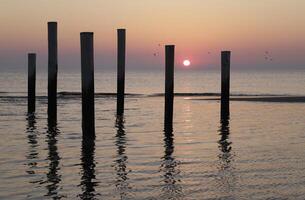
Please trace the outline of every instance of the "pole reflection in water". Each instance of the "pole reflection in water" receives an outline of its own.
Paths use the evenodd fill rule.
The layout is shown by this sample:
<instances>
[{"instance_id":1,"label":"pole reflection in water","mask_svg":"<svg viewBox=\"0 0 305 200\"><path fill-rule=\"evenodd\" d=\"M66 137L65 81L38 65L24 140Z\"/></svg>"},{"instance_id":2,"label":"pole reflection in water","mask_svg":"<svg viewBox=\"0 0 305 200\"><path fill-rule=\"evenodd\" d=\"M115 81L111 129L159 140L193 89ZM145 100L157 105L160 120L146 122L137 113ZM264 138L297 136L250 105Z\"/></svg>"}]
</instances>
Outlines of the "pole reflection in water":
<instances>
[{"instance_id":1,"label":"pole reflection in water","mask_svg":"<svg viewBox=\"0 0 305 200\"><path fill-rule=\"evenodd\" d=\"M221 125L219 131L219 133L221 137L218 143L219 143L219 147L221 151L221 153L219 156L224 163L227 163L228 167L231 161L230 159L231 157L231 153L230 153L232 148L231 145L232 144L229 140L230 129L229 124L229 116L223 116L221 119Z\"/></svg>"},{"instance_id":2,"label":"pole reflection in water","mask_svg":"<svg viewBox=\"0 0 305 200\"><path fill-rule=\"evenodd\" d=\"M232 152L232 142L230 142L229 137L230 133L229 120L229 115L223 115L221 118L220 125L219 134L221 137L219 141L218 141L220 152L218 156L220 161L219 168L220 182L219 184L220 188L223 192L227 192L229 193L233 191L236 180L236 179L233 172L234 168L232 165L233 165L234 158L234 154Z\"/></svg>"},{"instance_id":3,"label":"pole reflection in water","mask_svg":"<svg viewBox=\"0 0 305 200\"><path fill-rule=\"evenodd\" d=\"M98 186L98 181L96 180L95 169L96 165L95 156L95 138L89 137L93 134L89 133L83 133L82 146L81 160L82 172L81 183L80 185L82 189L82 194L79 195L81 199L96 199L96 198L99 194L95 191L95 187Z\"/></svg>"},{"instance_id":4,"label":"pole reflection in water","mask_svg":"<svg viewBox=\"0 0 305 200\"><path fill-rule=\"evenodd\" d=\"M60 165L60 159L61 159L58 152L57 143L57 137L60 132L57 127L57 123L56 120L52 120L48 119L47 139L46 141L48 145L48 154L49 166L49 170L47 174L47 181L48 185L46 187L48 191L49 192L45 195L53 198L54 199L58 199L62 197L58 194L59 187L59 183L61 182L61 176L59 173L60 168L59 163Z\"/></svg>"},{"instance_id":5,"label":"pole reflection in water","mask_svg":"<svg viewBox=\"0 0 305 200\"><path fill-rule=\"evenodd\" d=\"M168 125L165 125L164 136L164 147L165 149L160 168L160 170L163 174L163 182L164 182L162 190L163 190L162 199L181 199L183 198L183 194L182 187L179 183L181 182L180 178L179 161L175 160L175 157L173 156L174 150L174 137L173 133L172 124Z\"/></svg>"},{"instance_id":6,"label":"pole reflection in water","mask_svg":"<svg viewBox=\"0 0 305 200\"><path fill-rule=\"evenodd\" d=\"M38 159L38 153L37 149L39 145L38 144L38 134L36 124L36 117L34 113L33 114L29 114L27 117L27 126L26 131L28 139L28 142L30 149L26 157L28 159L28 163L27 164L29 168L26 172L29 174L35 174L35 169L37 165L37 162L34 160Z\"/></svg>"},{"instance_id":7,"label":"pole reflection in water","mask_svg":"<svg viewBox=\"0 0 305 200\"><path fill-rule=\"evenodd\" d=\"M123 116L117 116L116 123L117 132L116 133L116 139L115 144L117 148L117 155L115 161L115 168L117 176L116 181L116 187L120 194L121 199L130 199L131 197L132 196L128 193L133 189L129 186L128 177L129 170L127 168L128 157L126 154L126 136L124 124L125 122Z\"/></svg>"}]
</instances>

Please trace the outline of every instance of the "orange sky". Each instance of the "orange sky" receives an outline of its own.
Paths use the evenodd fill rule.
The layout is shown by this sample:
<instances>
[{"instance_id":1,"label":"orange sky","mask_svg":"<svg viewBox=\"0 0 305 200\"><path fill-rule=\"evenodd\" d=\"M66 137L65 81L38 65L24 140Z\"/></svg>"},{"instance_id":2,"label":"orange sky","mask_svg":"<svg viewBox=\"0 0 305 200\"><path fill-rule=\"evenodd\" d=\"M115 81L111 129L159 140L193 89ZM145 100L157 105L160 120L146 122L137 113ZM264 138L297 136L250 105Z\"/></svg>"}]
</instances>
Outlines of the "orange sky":
<instances>
[{"instance_id":1,"label":"orange sky","mask_svg":"<svg viewBox=\"0 0 305 200\"><path fill-rule=\"evenodd\" d=\"M163 64L163 57L164 49L157 44L175 44L177 65L180 66L183 59L188 58L192 61L192 68L216 68L219 64L219 55L221 50L232 50L232 62L236 68L305 68L305 1L299 0L280 1L276 0L257 0L253 1L241 0L152 0L51 0L1 0L0 13L1 36L0 41L0 71L7 67L24 67L27 52L32 51L37 52L39 64L45 67L47 55L47 21L59 21L59 65L63 68L79 68L79 33L83 31L93 31L95 35L96 68L115 68L116 29L123 27L127 29L127 65L131 68L161 68ZM272 61L263 59L266 49L270 54ZM159 52L159 56L152 55Z\"/></svg>"}]
</instances>

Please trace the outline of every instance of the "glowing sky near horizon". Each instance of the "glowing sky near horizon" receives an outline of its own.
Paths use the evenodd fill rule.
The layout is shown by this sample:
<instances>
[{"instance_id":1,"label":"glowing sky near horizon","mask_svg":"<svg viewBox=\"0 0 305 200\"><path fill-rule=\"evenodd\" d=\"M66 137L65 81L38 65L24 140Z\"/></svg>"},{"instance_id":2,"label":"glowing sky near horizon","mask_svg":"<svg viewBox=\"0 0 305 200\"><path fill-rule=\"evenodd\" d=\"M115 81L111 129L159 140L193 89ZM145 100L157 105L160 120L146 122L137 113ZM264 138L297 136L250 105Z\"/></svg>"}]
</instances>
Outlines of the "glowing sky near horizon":
<instances>
[{"instance_id":1,"label":"glowing sky near horizon","mask_svg":"<svg viewBox=\"0 0 305 200\"><path fill-rule=\"evenodd\" d=\"M38 65L46 67L47 55L47 21L58 21L59 36L59 65L64 69L79 68L80 52L79 33L83 31L94 31L95 59L95 65L97 69L116 68L116 28L127 28L127 67L137 69L162 68L164 64L164 50L162 45L169 44L176 44L176 61L178 67L182 65L182 61L187 57L192 63L192 68L217 68L221 50L231 50L233 68L294 68L305 69L305 1L301 0L280 1L276 0L257 0L253 1L237 0L232 1L224 0L137 0L72 0L28 0L24 1L16 0L1 0L0 13L0 70L5 71L7 67L16 68L25 66L27 52L38 52ZM265 54L267 50L269 54L267 59Z\"/></svg>"}]
</instances>

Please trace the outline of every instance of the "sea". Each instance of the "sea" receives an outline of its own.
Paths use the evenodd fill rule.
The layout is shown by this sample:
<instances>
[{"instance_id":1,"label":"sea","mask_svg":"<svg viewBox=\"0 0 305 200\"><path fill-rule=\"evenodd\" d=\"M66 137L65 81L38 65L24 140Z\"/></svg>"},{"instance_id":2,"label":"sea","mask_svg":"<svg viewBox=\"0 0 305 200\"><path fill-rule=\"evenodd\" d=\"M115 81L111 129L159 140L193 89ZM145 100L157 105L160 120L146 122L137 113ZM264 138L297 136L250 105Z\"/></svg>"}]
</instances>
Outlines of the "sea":
<instances>
[{"instance_id":1,"label":"sea","mask_svg":"<svg viewBox=\"0 0 305 200\"><path fill-rule=\"evenodd\" d=\"M18 71L0 72L0 199L133 199L137 200L198 199L305 199L305 101L293 101L293 97L305 97L305 70L231 70L231 97L253 98L251 101L240 99L230 102L230 117L221 121L219 96L220 90L220 72L216 70L175 70L175 87L173 129L170 135L164 130L164 70L126 70L126 91L124 119L118 120L116 116L116 70L95 71L95 127L96 139L90 144L84 144L82 134L81 85L81 76L79 72L67 71L58 73L58 90L57 121L55 125L49 126L47 114L47 72L37 72L36 103L36 112L32 115L27 115L27 72ZM289 97L291 101L273 101L279 97ZM262 97L270 97L270 100L259 101Z\"/></svg>"}]
</instances>

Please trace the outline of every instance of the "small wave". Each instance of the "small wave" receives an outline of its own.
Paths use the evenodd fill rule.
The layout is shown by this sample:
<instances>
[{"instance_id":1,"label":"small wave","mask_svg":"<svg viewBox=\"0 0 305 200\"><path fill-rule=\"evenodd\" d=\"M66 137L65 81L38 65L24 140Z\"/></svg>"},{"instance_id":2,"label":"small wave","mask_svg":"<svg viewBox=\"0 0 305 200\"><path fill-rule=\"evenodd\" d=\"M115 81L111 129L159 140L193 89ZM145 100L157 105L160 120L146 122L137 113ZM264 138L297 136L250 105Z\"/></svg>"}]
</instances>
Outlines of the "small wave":
<instances>
[{"instance_id":1,"label":"small wave","mask_svg":"<svg viewBox=\"0 0 305 200\"><path fill-rule=\"evenodd\" d=\"M175 96L218 96L221 94L217 93L174 93ZM157 97L164 96L164 93L156 93L147 95L149 97Z\"/></svg>"},{"instance_id":2,"label":"small wave","mask_svg":"<svg viewBox=\"0 0 305 200\"><path fill-rule=\"evenodd\" d=\"M28 92L17 92L19 91L14 92L0 91L0 94L25 94Z\"/></svg>"},{"instance_id":3,"label":"small wave","mask_svg":"<svg viewBox=\"0 0 305 200\"><path fill-rule=\"evenodd\" d=\"M278 94L248 94L238 93L234 93L229 96L234 97L258 97L256 98L263 97L294 97L298 95ZM221 93L214 93L208 92L206 93L174 93L174 96L179 97L219 97ZM0 92L0 99L8 99L12 98L16 99L21 98L27 98L26 92ZM125 93L126 98L130 97L134 98L134 97L138 98L153 97L160 97L164 96L164 93L143 94L137 93ZM81 96L81 92L77 92L61 91L63 92L58 92L58 98L80 98ZM103 93L104 92L97 92L99 93L95 93L95 98L99 98L116 97L116 93L107 92ZM44 95L37 95L36 98L40 99L44 99L48 97Z\"/></svg>"},{"instance_id":4,"label":"small wave","mask_svg":"<svg viewBox=\"0 0 305 200\"><path fill-rule=\"evenodd\" d=\"M59 92L58 95L61 96L81 96L81 92L70 92L62 91L64 92ZM115 96L118 94L116 93L95 93L95 96ZM141 96L144 94L129 93L125 93L125 96Z\"/></svg>"},{"instance_id":5,"label":"small wave","mask_svg":"<svg viewBox=\"0 0 305 200\"><path fill-rule=\"evenodd\" d=\"M218 93L214 93L208 92L206 93L174 93L175 96L219 96L222 94ZM283 94L247 94L237 93L233 93L229 95L232 96L250 96L248 97L255 96L286 96L291 96L293 95ZM164 93L157 93L148 95L147 96L151 97L155 97L164 96Z\"/></svg>"},{"instance_id":6,"label":"small wave","mask_svg":"<svg viewBox=\"0 0 305 200\"><path fill-rule=\"evenodd\" d=\"M81 98L82 93L80 92L59 92L58 94L58 98ZM95 95L94 95L96 99L101 98L115 98L117 95L117 93L95 93ZM142 94L129 93L125 93L125 97L128 98L137 98L144 97L144 95Z\"/></svg>"},{"instance_id":7,"label":"small wave","mask_svg":"<svg viewBox=\"0 0 305 200\"><path fill-rule=\"evenodd\" d=\"M4 96L0 96L0 99L27 99L27 96L13 95L8 95ZM36 99L45 99L48 97L46 96L36 96Z\"/></svg>"},{"instance_id":8,"label":"small wave","mask_svg":"<svg viewBox=\"0 0 305 200\"><path fill-rule=\"evenodd\" d=\"M232 97L231 96L230 101L240 101L257 102L276 103L305 103L305 96L259 96L251 97L247 96L249 97ZM191 99L194 100L206 100L204 101L210 100L214 100L218 101L221 99L219 98L209 98L205 99Z\"/></svg>"}]
</instances>

